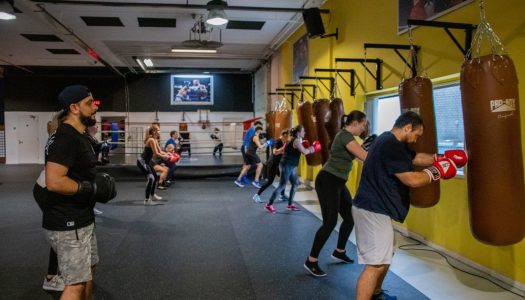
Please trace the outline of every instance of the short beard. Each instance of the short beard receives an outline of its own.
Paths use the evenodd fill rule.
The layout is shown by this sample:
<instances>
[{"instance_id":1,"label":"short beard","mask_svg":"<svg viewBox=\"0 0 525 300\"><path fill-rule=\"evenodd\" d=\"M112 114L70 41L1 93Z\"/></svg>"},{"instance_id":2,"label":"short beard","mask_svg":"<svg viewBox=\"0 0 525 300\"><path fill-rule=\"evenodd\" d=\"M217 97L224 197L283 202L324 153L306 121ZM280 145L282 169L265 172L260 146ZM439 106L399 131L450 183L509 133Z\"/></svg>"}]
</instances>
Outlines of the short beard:
<instances>
[{"instance_id":1,"label":"short beard","mask_svg":"<svg viewBox=\"0 0 525 300\"><path fill-rule=\"evenodd\" d=\"M92 126L96 124L96 119L91 118L91 116L89 116L87 117L82 114L80 114L79 118L81 123L85 126L88 127Z\"/></svg>"}]
</instances>

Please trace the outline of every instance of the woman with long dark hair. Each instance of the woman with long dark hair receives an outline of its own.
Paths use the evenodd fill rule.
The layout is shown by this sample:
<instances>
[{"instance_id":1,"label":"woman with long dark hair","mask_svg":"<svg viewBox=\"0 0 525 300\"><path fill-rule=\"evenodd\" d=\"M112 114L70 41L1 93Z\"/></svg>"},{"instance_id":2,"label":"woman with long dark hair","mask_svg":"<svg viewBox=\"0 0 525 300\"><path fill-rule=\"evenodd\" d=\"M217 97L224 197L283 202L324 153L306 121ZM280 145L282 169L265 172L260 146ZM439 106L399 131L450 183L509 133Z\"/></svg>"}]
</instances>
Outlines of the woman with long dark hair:
<instances>
[{"instance_id":1,"label":"woman with long dark hair","mask_svg":"<svg viewBox=\"0 0 525 300\"><path fill-rule=\"evenodd\" d=\"M351 212L352 206L352 197L346 185L355 157L363 162L367 158L367 153L354 138L354 136L359 136L366 130L367 124L366 115L362 112L355 110L344 116L344 124L342 129L338 132L334 138L331 146L329 159L318 174L315 181L315 188L319 201L321 209L323 221L322 225L318 230L314 239L310 254L304 265L305 269L313 275L319 277L327 275L318 265L318 255L335 227L338 219L338 214L342 216L343 221L340 226L339 235L337 245L332 254L332 258L345 263L351 263L354 261L346 255L345 247L354 225L354 223Z\"/></svg>"}]
</instances>

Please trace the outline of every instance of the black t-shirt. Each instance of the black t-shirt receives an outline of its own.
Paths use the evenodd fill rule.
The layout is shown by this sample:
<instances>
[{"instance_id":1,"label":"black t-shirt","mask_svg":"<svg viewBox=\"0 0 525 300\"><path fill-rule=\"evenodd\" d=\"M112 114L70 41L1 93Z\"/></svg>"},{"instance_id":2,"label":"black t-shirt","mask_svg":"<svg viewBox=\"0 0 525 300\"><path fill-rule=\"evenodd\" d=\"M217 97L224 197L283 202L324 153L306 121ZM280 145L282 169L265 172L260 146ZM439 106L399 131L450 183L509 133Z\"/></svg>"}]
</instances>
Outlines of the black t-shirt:
<instances>
[{"instance_id":1,"label":"black t-shirt","mask_svg":"<svg viewBox=\"0 0 525 300\"><path fill-rule=\"evenodd\" d=\"M299 164L299 160L301 155L301 152L293 146L294 142L296 138L292 138L289 143L286 144L283 156L282 157L282 163L285 163L293 166L297 166Z\"/></svg>"},{"instance_id":2,"label":"black t-shirt","mask_svg":"<svg viewBox=\"0 0 525 300\"><path fill-rule=\"evenodd\" d=\"M360 183L352 205L373 212L390 216L394 221L403 222L408 213L410 204L409 195L409 187L405 186L394 174L408 172L412 171L412 161L416 154L408 148L407 144L398 141L394 135L390 132L385 132L378 137L373 145L369 150L368 155L365 161Z\"/></svg>"},{"instance_id":3,"label":"black t-shirt","mask_svg":"<svg viewBox=\"0 0 525 300\"><path fill-rule=\"evenodd\" d=\"M96 157L90 140L85 135L80 133L69 124L61 124L58 128L56 132L51 135L48 140L45 151L45 162L53 162L62 165L68 168L67 176L76 181L94 181L96 174ZM77 229L92 224L94 220L93 208L95 203L91 201L84 201L79 199L74 195L64 195L48 191L43 212L43 227L49 230L60 231Z\"/></svg>"},{"instance_id":4,"label":"black t-shirt","mask_svg":"<svg viewBox=\"0 0 525 300\"><path fill-rule=\"evenodd\" d=\"M275 155L272 154L267 164L279 164L283 155L282 152L281 154ZM284 144L280 138L278 138L274 140L272 147L274 149L279 149L283 147L284 145Z\"/></svg>"}]
</instances>

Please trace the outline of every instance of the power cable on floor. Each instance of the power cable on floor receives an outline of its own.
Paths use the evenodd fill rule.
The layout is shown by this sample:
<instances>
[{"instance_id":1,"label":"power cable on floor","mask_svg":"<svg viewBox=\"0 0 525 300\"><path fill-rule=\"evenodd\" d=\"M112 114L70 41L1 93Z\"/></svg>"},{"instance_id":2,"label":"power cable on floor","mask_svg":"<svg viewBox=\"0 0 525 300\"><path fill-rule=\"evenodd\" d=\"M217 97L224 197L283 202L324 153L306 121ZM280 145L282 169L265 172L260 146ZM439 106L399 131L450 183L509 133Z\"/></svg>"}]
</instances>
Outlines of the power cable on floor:
<instances>
[{"instance_id":1,"label":"power cable on floor","mask_svg":"<svg viewBox=\"0 0 525 300\"><path fill-rule=\"evenodd\" d=\"M402 250L409 251L423 251L432 252L437 254L444 258L448 265L455 269L459 271L470 275L476 277L483 279L501 288L502 289L518 296L525 299L525 296L519 294L498 283L487 277L470 272L466 270L460 268L454 265L450 262L449 257L445 254L439 251L434 249L416 248L408 248L411 246L422 246L429 247L418 240L404 234L398 231L398 233L404 237L414 241L417 243L405 244L397 247Z\"/></svg>"}]
</instances>

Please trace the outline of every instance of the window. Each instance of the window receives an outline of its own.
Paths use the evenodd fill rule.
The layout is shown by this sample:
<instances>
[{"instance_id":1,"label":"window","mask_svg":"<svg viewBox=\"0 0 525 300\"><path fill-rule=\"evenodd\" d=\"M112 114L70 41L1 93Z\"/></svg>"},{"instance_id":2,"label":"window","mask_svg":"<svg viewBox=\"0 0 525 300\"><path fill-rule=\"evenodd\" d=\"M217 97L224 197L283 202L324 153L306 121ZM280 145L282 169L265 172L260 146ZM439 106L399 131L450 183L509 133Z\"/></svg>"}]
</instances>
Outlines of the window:
<instances>
[{"instance_id":1,"label":"window","mask_svg":"<svg viewBox=\"0 0 525 300\"><path fill-rule=\"evenodd\" d=\"M438 153L442 153L447 150L456 149L464 149L465 145L464 140L464 134L463 117L459 84L455 83L453 84L434 86L433 90L437 135ZM370 120L373 133L378 134L391 129L395 121L400 114L399 98L398 94L389 94L376 97L367 101L365 109ZM463 175L463 168L458 169L458 175Z\"/></svg>"}]
</instances>

